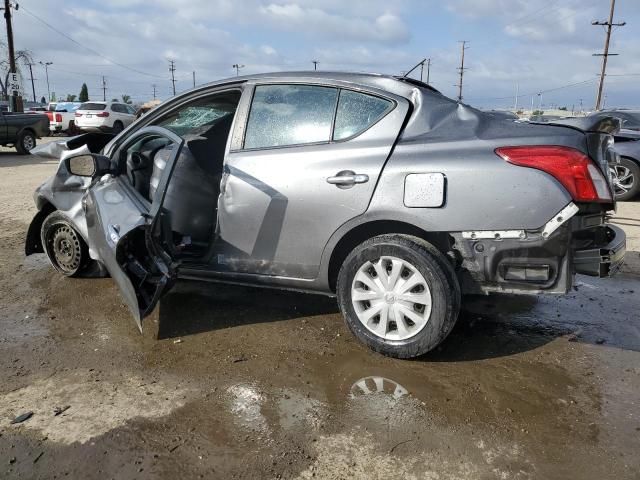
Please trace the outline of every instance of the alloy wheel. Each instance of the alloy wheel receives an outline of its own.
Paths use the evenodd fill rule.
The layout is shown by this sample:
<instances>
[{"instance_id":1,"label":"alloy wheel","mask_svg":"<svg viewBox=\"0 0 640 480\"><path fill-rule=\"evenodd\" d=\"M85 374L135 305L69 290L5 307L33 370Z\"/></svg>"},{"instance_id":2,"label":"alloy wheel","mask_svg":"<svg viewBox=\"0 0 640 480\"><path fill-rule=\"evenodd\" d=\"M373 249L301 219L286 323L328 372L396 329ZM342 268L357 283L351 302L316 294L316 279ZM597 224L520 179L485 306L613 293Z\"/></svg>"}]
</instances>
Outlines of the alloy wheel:
<instances>
[{"instance_id":1,"label":"alloy wheel","mask_svg":"<svg viewBox=\"0 0 640 480\"><path fill-rule=\"evenodd\" d=\"M35 146L35 138L31 135L25 135L22 141L22 144L25 151L29 151L33 149Z\"/></svg>"},{"instance_id":2,"label":"alloy wheel","mask_svg":"<svg viewBox=\"0 0 640 480\"><path fill-rule=\"evenodd\" d=\"M628 168L623 165L615 165L610 168L613 177L615 193L617 196L622 195L626 193L632 189L634 185L636 180L634 175L632 171Z\"/></svg>"},{"instance_id":3,"label":"alloy wheel","mask_svg":"<svg viewBox=\"0 0 640 480\"><path fill-rule=\"evenodd\" d=\"M375 261L368 261L358 269L353 281L351 291L351 300L357 316L362 325L375 335L386 340L405 340L418 334L426 325L431 314L432 298L429 287L423 275L408 261L392 256L384 256Z\"/></svg>"}]
</instances>

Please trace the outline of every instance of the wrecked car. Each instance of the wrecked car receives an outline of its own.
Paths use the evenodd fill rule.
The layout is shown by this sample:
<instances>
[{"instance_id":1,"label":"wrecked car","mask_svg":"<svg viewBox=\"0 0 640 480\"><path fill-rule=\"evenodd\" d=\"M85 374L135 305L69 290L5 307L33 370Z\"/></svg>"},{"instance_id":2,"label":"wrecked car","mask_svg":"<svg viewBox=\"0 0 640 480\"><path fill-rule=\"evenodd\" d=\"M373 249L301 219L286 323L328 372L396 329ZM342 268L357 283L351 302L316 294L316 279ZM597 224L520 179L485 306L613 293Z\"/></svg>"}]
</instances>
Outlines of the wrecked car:
<instances>
[{"instance_id":1,"label":"wrecked car","mask_svg":"<svg viewBox=\"0 0 640 480\"><path fill-rule=\"evenodd\" d=\"M430 352L448 336L457 319L463 295L495 292L564 294L572 287L576 273L604 277L617 272L625 252L625 232L607 222L607 212L615 208L609 166L616 158L611 139L619 127L618 119L581 119L563 124L523 124L501 119L445 97L429 85L411 79L369 74L311 72L267 74L233 78L193 89L162 104L113 138L109 135L82 136L48 146L48 154L61 157L57 173L34 192L38 211L27 233L26 254L46 252L54 268L66 276L110 275L119 287L140 329L143 320L178 280L187 279L279 288L336 296L347 325L356 337L377 352L404 359Z\"/></svg>"}]
</instances>

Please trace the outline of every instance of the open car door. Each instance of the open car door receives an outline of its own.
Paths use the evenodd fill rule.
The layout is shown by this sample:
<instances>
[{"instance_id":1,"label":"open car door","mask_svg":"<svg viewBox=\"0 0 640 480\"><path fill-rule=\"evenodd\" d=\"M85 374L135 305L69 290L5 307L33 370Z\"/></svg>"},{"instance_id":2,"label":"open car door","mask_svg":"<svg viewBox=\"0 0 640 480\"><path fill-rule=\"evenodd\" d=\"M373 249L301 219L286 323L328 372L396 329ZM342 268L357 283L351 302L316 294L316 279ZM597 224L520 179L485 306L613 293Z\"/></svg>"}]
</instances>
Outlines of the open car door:
<instances>
[{"instance_id":1,"label":"open car door","mask_svg":"<svg viewBox=\"0 0 640 480\"><path fill-rule=\"evenodd\" d=\"M120 164L120 175L106 175L96 181L88 190L83 202L87 223L90 245L109 272L121 291L126 303L130 309L140 330L142 330L142 319L151 313L162 295L168 291L174 283L176 266L172 258L172 232L167 227L167 213L162 208L168 183L183 145L183 140L172 132L161 127L146 127L136 132L116 149L111 160ZM147 184L147 199L131 182L128 173L122 166L124 158L139 145L147 141L163 141L165 163L160 175L153 175L159 182L150 189ZM147 168L156 170L152 157ZM136 157L137 162L144 161Z\"/></svg>"}]
</instances>

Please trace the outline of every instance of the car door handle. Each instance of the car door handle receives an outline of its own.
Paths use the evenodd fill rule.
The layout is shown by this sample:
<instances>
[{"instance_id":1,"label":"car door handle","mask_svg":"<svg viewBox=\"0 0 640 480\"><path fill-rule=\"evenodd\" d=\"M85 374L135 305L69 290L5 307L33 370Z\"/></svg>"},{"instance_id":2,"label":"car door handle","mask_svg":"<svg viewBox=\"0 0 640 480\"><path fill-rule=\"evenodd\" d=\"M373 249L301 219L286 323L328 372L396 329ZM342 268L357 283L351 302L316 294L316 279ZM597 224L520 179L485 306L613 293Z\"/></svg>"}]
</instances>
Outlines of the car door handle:
<instances>
[{"instance_id":1,"label":"car door handle","mask_svg":"<svg viewBox=\"0 0 640 480\"><path fill-rule=\"evenodd\" d=\"M352 186L356 184L360 184L368 182L369 176L365 174L357 174L352 171L341 171L334 176L328 177L327 180L328 183L333 184L339 187L345 187Z\"/></svg>"}]
</instances>

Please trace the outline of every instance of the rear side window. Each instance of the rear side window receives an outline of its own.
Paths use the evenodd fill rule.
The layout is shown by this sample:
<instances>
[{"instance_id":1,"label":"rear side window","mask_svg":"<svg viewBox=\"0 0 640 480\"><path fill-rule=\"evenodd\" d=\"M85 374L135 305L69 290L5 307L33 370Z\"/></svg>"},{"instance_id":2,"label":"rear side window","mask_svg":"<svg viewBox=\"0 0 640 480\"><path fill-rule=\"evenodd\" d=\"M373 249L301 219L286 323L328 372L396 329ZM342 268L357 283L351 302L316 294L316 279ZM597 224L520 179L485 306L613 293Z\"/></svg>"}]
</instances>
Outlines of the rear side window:
<instances>
[{"instance_id":1,"label":"rear side window","mask_svg":"<svg viewBox=\"0 0 640 480\"><path fill-rule=\"evenodd\" d=\"M80 105L79 109L82 110L93 110L100 111L105 110L107 104L103 103L96 103L90 102L88 103L84 103Z\"/></svg>"},{"instance_id":2,"label":"rear side window","mask_svg":"<svg viewBox=\"0 0 640 480\"><path fill-rule=\"evenodd\" d=\"M338 105L335 124L334 135L334 140L342 140L358 134L365 130L378 121L393 105L391 101L378 97L348 90L341 90Z\"/></svg>"},{"instance_id":3,"label":"rear side window","mask_svg":"<svg viewBox=\"0 0 640 480\"><path fill-rule=\"evenodd\" d=\"M111 106L112 111L119 113L127 113L125 106L120 104L112 104L112 108Z\"/></svg>"},{"instance_id":4,"label":"rear side window","mask_svg":"<svg viewBox=\"0 0 640 480\"><path fill-rule=\"evenodd\" d=\"M337 89L329 87L302 85L265 85L256 87L246 130L244 148L264 148L324 142L329 142L331 138L331 130L338 94Z\"/></svg>"}]
</instances>

